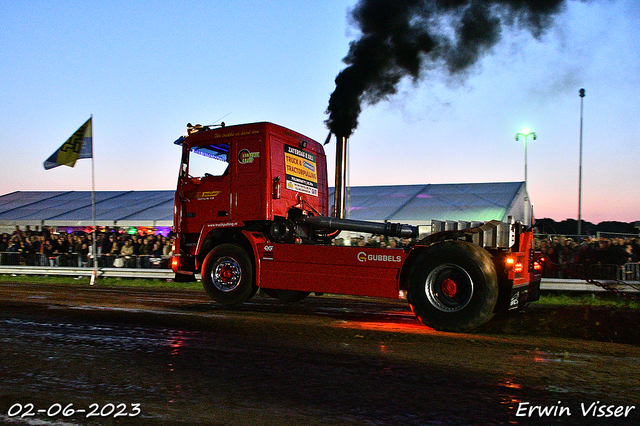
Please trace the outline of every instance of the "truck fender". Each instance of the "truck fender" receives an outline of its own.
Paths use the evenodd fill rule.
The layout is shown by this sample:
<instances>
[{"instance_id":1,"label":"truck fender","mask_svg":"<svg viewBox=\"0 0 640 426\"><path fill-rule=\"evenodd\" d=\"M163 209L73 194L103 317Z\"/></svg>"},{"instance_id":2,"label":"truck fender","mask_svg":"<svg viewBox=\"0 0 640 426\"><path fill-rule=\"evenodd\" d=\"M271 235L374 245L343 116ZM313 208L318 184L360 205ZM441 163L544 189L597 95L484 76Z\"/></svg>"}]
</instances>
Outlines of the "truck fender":
<instances>
[{"instance_id":1,"label":"truck fender","mask_svg":"<svg viewBox=\"0 0 640 426\"><path fill-rule=\"evenodd\" d=\"M270 242L266 237L259 233L243 230L242 233L251 249L250 253L252 253L254 261L255 280L255 284L260 288L261 278L261 259L258 248L258 244L265 244Z\"/></svg>"},{"instance_id":2,"label":"truck fender","mask_svg":"<svg viewBox=\"0 0 640 426\"><path fill-rule=\"evenodd\" d=\"M232 221L224 223L205 223L202 228L200 232L200 236L197 243L196 249L196 253L200 254L210 234L218 230L225 230L244 227L245 226L244 222L240 221Z\"/></svg>"}]
</instances>

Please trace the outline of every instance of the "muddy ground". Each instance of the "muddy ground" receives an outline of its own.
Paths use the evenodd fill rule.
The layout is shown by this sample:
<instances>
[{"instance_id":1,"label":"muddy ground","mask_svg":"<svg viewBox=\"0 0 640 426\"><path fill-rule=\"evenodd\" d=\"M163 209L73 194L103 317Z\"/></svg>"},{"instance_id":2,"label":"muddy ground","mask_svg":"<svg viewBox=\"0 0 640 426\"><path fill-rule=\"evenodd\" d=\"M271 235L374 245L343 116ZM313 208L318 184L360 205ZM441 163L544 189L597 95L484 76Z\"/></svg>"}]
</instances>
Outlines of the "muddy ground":
<instances>
[{"instance_id":1,"label":"muddy ground","mask_svg":"<svg viewBox=\"0 0 640 426\"><path fill-rule=\"evenodd\" d=\"M378 299L312 296L292 306L258 295L239 309L231 310L215 305L200 291L167 291L59 286L0 284L0 423L38 425L247 425L565 425L640 424L640 350L637 337L638 315L632 311L609 311L605 309L533 307L526 312L499 317L473 334L438 333L419 324L404 302ZM55 414L59 404L80 410L72 415ZM81 411L94 405L106 415L89 416ZM111 405L123 408L123 417L110 412Z\"/></svg>"}]
</instances>

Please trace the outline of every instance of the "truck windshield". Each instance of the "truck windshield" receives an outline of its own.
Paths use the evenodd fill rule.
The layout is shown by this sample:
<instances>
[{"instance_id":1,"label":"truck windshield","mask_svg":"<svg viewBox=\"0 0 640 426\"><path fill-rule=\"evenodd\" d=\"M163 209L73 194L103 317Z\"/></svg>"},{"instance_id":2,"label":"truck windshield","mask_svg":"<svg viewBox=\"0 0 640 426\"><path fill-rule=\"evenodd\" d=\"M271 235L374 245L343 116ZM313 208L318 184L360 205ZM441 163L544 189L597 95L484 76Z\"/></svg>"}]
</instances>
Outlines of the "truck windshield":
<instances>
[{"instance_id":1,"label":"truck windshield","mask_svg":"<svg viewBox=\"0 0 640 426\"><path fill-rule=\"evenodd\" d=\"M223 143L192 148L189 161L189 175L193 177L200 177L212 175L215 176L221 176L227 171L229 163L228 162L229 144Z\"/></svg>"}]
</instances>

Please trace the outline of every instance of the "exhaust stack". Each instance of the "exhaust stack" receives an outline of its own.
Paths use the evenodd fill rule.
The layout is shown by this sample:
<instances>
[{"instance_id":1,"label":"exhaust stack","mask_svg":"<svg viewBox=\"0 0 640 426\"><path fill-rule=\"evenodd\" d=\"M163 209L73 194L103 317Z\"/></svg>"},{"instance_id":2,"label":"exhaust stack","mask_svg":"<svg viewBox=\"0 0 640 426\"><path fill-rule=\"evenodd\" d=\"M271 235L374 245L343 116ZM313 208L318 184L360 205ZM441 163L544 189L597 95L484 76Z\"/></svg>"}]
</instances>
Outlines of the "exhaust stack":
<instances>
[{"instance_id":1,"label":"exhaust stack","mask_svg":"<svg viewBox=\"0 0 640 426\"><path fill-rule=\"evenodd\" d=\"M348 138L342 136L336 135L336 156L335 179L334 199L333 218L345 219L346 181L346 157Z\"/></svg>"}]
</instances>

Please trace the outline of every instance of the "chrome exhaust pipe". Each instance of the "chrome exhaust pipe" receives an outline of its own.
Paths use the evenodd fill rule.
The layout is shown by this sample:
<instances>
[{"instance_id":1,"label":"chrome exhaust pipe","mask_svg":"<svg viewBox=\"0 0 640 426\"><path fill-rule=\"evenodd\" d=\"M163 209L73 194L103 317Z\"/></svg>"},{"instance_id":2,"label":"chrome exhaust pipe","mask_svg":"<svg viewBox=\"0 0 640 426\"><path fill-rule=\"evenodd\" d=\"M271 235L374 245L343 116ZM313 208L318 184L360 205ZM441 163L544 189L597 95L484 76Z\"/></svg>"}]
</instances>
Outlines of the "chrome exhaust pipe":
<instances>
[{"instance_id":1,"label":"chrome exhaust pipe","mask_svg":"<svg viewBox=\"0 0 640 426\"><path fill-rule=\"evenodd\" d=\"M336 156L335 179L333 218L345 219L346 184L346 158L348 138L336 135Z\"/></svg>"}]
</instances>

